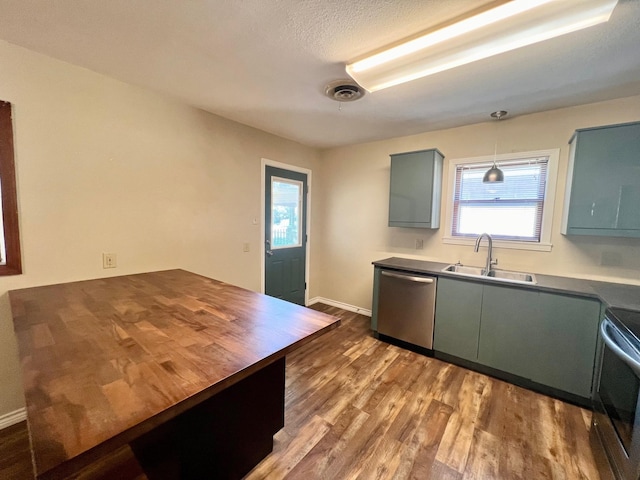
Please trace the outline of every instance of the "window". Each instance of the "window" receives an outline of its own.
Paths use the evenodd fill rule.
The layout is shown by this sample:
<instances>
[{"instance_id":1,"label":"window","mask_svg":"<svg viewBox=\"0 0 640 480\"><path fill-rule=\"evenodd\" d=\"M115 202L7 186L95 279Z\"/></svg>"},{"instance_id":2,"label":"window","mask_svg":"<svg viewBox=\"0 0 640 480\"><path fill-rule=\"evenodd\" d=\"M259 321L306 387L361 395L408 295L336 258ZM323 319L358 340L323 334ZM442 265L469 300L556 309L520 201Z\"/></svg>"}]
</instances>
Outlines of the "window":
<instances>
[{"instance_id":1,"label":"window","mask_svg":"<svg viewBox=\"0 0 640 480\"><path fill-rule=\"evenodd\" d=\"M298 247L302 246L301 232L299 228L303 186L302 182L278 177L273 177L271 187L272 191L271 196L272 200L271 213L272 224L271 225L271 245L273 249L283 248Z\"/></svg>"},{"instance_id":2,"label":"window","mask_svg":"<svg viewBox=\"0 0 640 480\"><path fill-rule=\"evenodd\" d=\"M447 243L471 243L480 233L487 232L504 247L546 250L550 250L550 231L558 150L502 155L496 158L499 167L504 173L505 179L503 183L483 183L482 179L486 171L492 165L493 157L487 157L452 161L450 166L452 191L448 229Z\"/></svg>"},{"instance_id":3,"label":"window","mask_svg":"<svg viewBox=\"0 0 640 480\"><path fill-rule=\"evenodd\" d=\"M0 232L0 275L12 275L22 273L17 206L17 199L15 175L11 106L9 102L0 101Z\"/></svg>"}]
</instances>

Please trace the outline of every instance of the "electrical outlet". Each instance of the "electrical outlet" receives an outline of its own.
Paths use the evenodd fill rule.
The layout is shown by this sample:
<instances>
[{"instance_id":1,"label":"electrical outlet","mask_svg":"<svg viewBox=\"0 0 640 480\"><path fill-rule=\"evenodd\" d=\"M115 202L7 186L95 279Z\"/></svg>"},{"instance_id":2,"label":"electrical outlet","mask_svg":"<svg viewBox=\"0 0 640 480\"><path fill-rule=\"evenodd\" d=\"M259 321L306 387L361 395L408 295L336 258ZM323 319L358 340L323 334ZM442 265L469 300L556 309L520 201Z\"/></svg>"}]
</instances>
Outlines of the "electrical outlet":
<instances>
[{"instance_id":1,"label":"electrical outlet","mask_svg":"<svg viewBox=\"0 0 640 480\"><path fill-rule=\"evenodd\" d=\"M116 260L116 254L114 253L103 253L103 267L104 269L111 268L116 268L117 265Z\"/></svg>"},{"instance_id":2,"label":"electrical outlet","mask_svg":"<svg viewBox=\"0 0 640 480\"><path fill-rule=\"evenodd\" d=\"M420 238L417 238L415 241L415 249L420 250L422 250L424 247L424 240Z\"/></svg>"}]
</instances>

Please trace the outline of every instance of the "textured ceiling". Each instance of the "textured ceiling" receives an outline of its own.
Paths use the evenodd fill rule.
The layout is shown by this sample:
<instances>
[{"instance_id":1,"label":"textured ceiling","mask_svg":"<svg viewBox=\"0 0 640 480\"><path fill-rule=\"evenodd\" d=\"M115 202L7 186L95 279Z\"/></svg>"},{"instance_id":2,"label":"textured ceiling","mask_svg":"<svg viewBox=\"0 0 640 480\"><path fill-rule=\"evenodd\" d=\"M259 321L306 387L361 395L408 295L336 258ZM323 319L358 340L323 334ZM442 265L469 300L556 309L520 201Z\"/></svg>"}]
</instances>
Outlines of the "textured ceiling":
<instances>
[{"instance_id":1,"label":"textured ceiling","mask_svg":"<svg viewBox=\"0 0 640 480\"><path fill-rule=\"evenodd\" d=\"M203 0L176 1L153 0L0 0L0 39L132 83L170 94L192 105L233 120L315 147L332 147L487 121L489 113L502 108L516 115L626 96L640 94L640 0L619 0L610 22L366 96L357 102L340 104L323 96L325 84L345 76L344 63L367 52L406 37L486 4L487 0Z\"/></svg>"}]
</instances>

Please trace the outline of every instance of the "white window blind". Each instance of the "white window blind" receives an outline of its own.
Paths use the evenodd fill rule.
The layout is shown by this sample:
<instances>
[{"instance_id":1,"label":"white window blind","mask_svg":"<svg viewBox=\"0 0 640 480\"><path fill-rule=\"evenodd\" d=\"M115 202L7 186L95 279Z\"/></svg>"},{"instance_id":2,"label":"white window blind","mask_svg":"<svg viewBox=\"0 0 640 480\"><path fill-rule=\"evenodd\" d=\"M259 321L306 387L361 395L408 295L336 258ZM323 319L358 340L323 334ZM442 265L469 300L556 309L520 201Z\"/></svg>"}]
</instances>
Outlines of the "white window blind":
<instances>
[{"instance_id":1,"label":"white window blind","mask_svg":"<svg viewBox=\"0 0 640 480\"><path fill-rule=\"evenodd\" d=\"M511 240L529 242L540 242L549 157L535 157L518 159L500 163L499 167L504 173L504 183L482 183L483 176L491 164L457 164L456 171L452 226L452 237L473 237L485 232L491 234L494 239Z\"/></svg>"}]
</instances>

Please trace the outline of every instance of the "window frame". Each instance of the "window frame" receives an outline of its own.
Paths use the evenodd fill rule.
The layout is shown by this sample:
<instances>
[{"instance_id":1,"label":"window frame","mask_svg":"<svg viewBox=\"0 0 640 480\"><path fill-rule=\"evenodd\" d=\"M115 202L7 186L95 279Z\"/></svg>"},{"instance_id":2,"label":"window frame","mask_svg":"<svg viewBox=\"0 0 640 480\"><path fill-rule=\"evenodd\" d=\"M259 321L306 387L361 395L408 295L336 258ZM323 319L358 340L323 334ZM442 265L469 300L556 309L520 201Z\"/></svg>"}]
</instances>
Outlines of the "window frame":
<instances>
[{"instance_id":1,"label":"window frame","mask_svg":"<svg viewBox=\"0 0 640 480\"><path fill-rule=\"evenodd\" d=\"M495 157L498 166L502 163L530 157L548 157L547 172L547 179L545 187L541 229L539 242L512 240L502 240L496 239L493 243L495 247L513 249L541 251L552 251L551 235L556 192L557 177L560 149L542 150L500 154ZM455 159L449 160L448 171L448 192L446 198L446 222L443 243L459 245L474 245L475 237L452 236L456 175L456 169L461 165L494 163L494 155L487 156Z\"/></svg>"},{"instance_id":2,"label":"window frame","mask_svg":"<svg viewBox=\"0 0 640 480\"><path fill-rule=\"evenodd\" d=\"M16 275L22 273L22 267L18 215L17 194L13 139L12 110L11 103L4 101L0 101L0 182L2 209L3 231L6 253L6 263L0 266L0 276Z\"/></svg>"}]
</instances>

